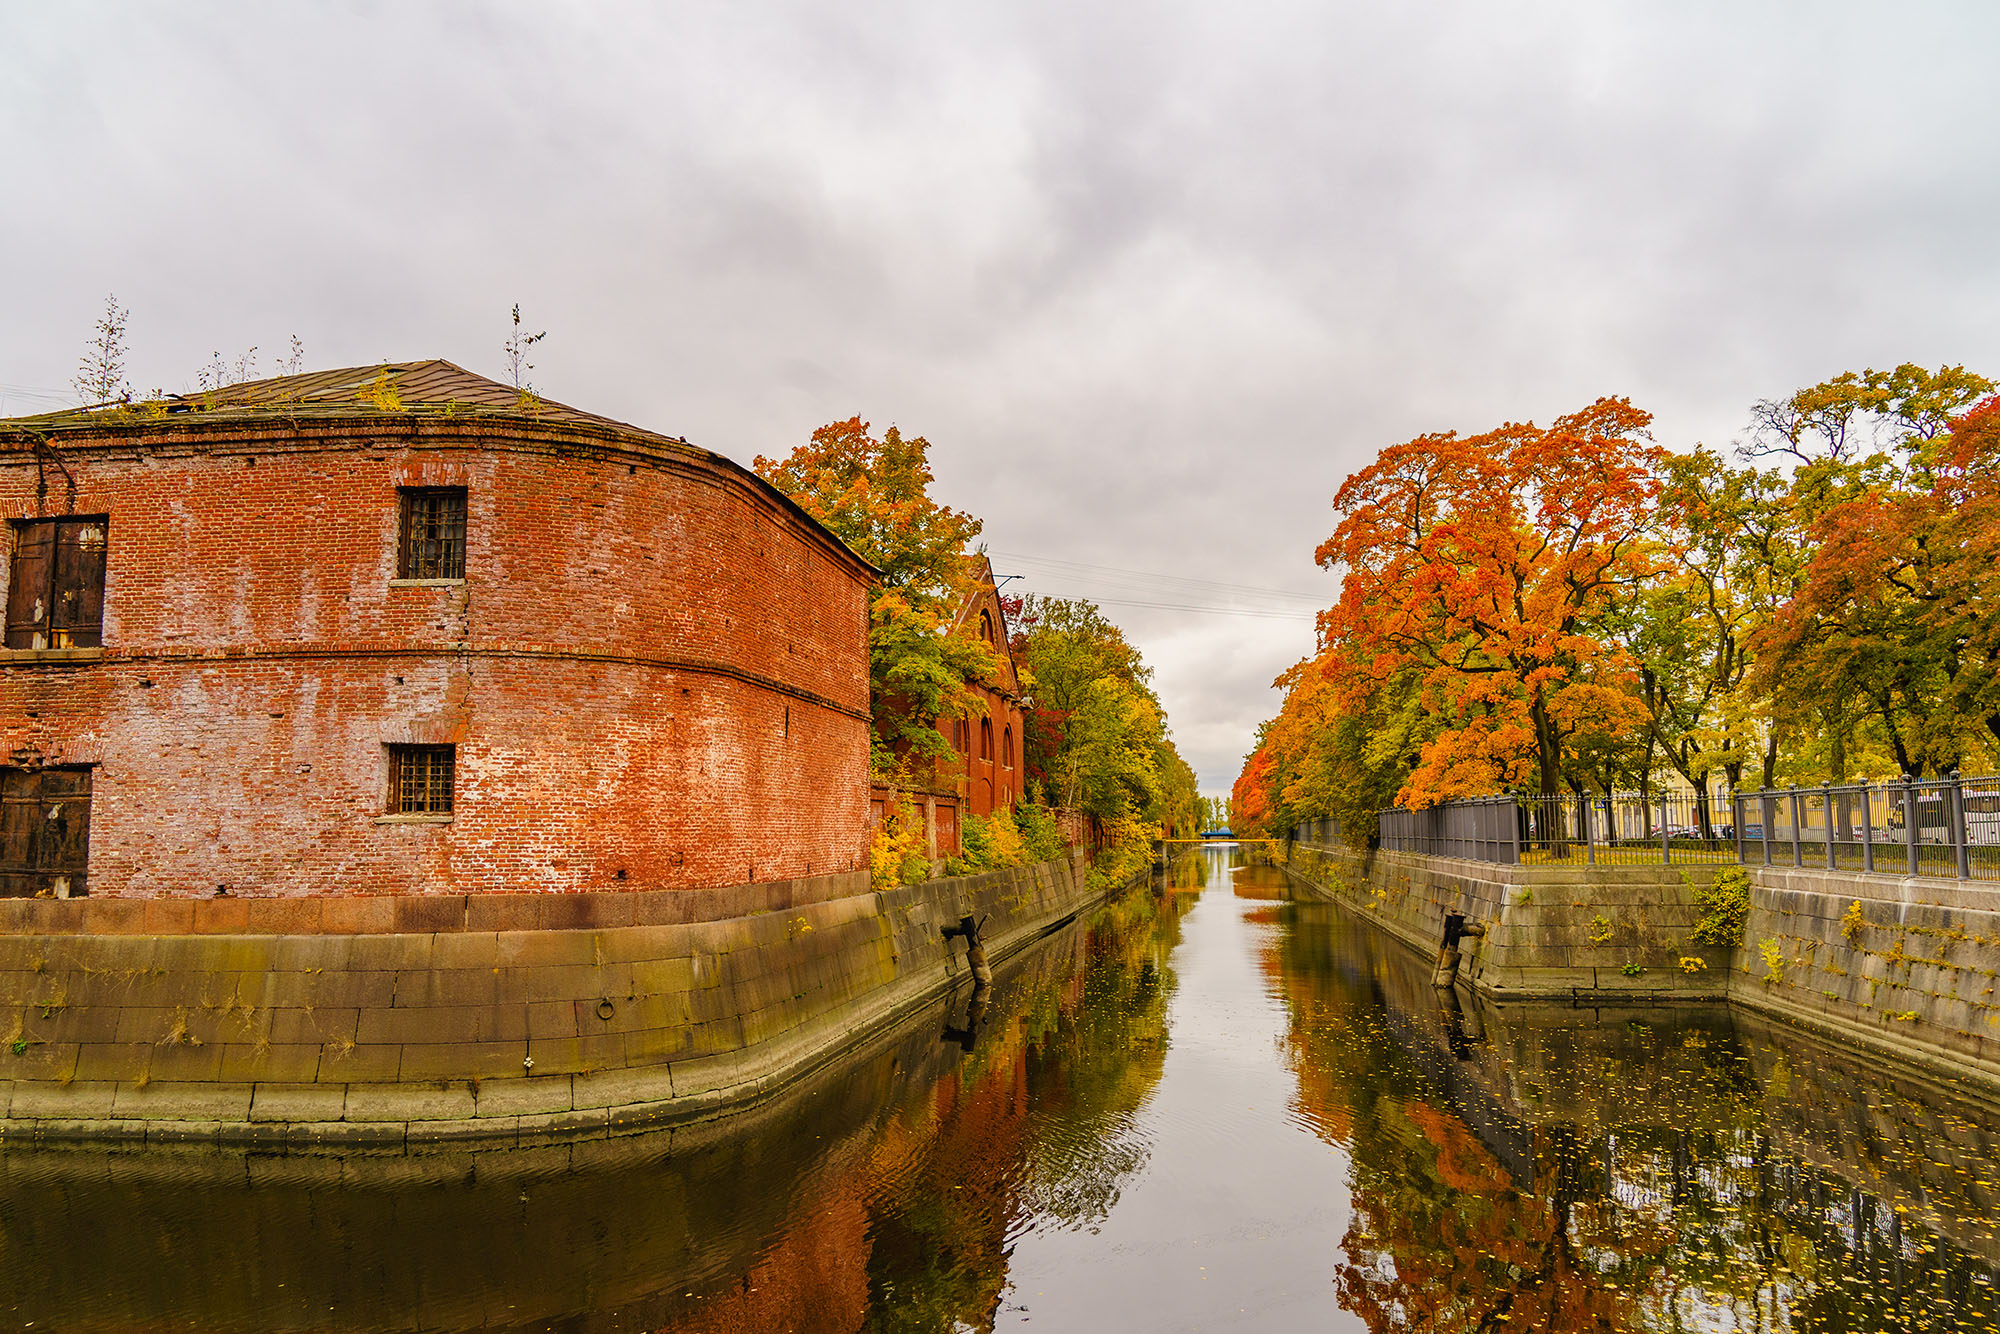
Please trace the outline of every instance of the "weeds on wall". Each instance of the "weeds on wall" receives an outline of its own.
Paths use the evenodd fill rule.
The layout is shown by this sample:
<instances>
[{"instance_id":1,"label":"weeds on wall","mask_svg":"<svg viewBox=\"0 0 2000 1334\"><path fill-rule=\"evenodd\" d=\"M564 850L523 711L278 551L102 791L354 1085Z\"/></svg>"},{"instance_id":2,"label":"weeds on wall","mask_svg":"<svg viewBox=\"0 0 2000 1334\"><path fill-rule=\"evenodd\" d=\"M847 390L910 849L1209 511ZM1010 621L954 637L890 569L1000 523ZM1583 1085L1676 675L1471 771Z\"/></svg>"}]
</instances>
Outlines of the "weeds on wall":
<instances>
[{"instance_id":1,"label":"weeds on wall","mask_svg":"<svg viewBox=\"0 0 2000 1334\"><path fill-rule=\"evenodd\" d=\"M1709 884L1705 886L1689 876L1688 881L1699 916L1690 936L1695 944L1734 949L1743 943L1744 925L1748 915L1750 880L1747 871L1740 867L1726 867L1717 871Z\"/></svg>"},{"instance_id":2,"label":"weeds on wall","mask_svg":"<svg viewBox=\"0 0 2000 1334\"><path fill-rule=\"evenodd\" d=\"M1765 966L1766 971L1762 981L1769 985L1783 984L1784 978L1783 951L1777 940L1768 938L1759 943L1759 952Z\"/></svg>"}]
</instances>

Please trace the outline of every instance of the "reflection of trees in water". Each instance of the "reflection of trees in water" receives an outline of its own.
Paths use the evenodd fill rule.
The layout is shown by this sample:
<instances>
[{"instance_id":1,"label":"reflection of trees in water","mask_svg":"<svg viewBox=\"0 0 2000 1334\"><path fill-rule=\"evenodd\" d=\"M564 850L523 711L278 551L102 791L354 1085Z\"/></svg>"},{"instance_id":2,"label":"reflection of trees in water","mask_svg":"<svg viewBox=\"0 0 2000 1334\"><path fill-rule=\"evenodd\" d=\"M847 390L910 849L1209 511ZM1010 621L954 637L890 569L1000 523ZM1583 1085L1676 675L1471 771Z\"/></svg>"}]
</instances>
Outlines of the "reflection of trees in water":
<instances>
[{"instance_id":1,"label":"reflection of trees in water","mask_svg":"<svg viewBox=\"0 0 2000 1334\"><path fill-rule=\"evenodd\" d=\"M1165 1010L1173 979L1163 963L1178 937L1178 900L1139 894L1106 909L1077 940L1077 967L1034 993L1018 1016L979 1047L963 1069L899 1115L881 1142L874 1179L896 1183L872 1203L868 1329L875 1331L990 1329L1005 1281L1010 1232L1028 1218L1084 1228L1101 1220L1115 1204L1125 1177L1143 1166L1150 1150L1136 1130L1137 1113L1159 1080L1166 1046Z\"/></svg>"},{"instance_id":2,"label":"reflection of trees in water","mask_svg":"<svg viewBox=\"0 0 2000 1334\"><path fill-rule=\"evenodd\" d=\"M1931 1160L1899 1171L1880 1159L1846 1179L1827 1168L1849 1160L1844 1123L1884 1119L1875 1081L1820 1059L1812 1098L1784 1078L1758 1072L1731 1023L1660 1011L1658 1023L1593 1023L1587 1011L1545 1020L1487 1011L1488 1041L1468 1040L1425 983L1421 961L1327 913L1293 913L1264 964L1289 1009L1288 1057L1298 1081L1297 1110L1326 1137L1348 1149L1354 1213L1334 1278L1341 1302L1377 1330L1783 1329L1836 1331L1993 1329L1997 1314L1992 1267L1914 1221L1938 1198L1923 1186L1952 1145L1919 1143L1911 1125L1969 1123L1912 1116L1884 1139ZM1799 1109L1813 1099L1846 1099L1845 1117L1822 1110L1817 1139Z\"/></svg>"}]
</instances>

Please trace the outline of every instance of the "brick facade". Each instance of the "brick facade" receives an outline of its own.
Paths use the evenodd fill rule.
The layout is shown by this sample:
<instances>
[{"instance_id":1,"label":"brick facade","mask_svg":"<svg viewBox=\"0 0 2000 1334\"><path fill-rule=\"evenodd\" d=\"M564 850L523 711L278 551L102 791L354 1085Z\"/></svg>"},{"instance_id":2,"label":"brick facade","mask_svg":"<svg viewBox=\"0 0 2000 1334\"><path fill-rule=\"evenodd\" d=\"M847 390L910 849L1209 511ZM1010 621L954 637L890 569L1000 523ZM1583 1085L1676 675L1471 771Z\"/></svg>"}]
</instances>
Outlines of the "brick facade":
<instances>
[{"instance_id":1,"label":"brick facade","mask_svg":"<svg viewBox=\"0 0 2000 1334\"><path fill-rule=\"evenodd\" d=\"M961 808L968 814L987 816L997 809L1009 809L1025 796L1023 758L1024 730L1019 676L1013 661L990 560L982 554L971 559L976 590L961 608L952 633L980 638L994 649L1001 667L993 681L972 683L982 708L967 720L943 719L938 726L959 754L959 762L945 775L946 785L961 797Z\"/></svg>"},{"instance_id":2,"label":"brick facade","mask_svg":"<svg viewBox=\"0 0 2000 1334\"><path fill-rule=\"evenodd\" d=\"M25 432L0 423L0 517L107 515L102 649L6 650L0 663L0 762L16 769L92 765L87 889L90 896L277 896L708 887L865 868L868 786L867 567L770 488L733 463L677 441L593 419L560 420L510 413L356 412L334 414L212 413ZM463 487L467 506L462 581L398 580L399 487ZM450 817L388 813L391 745L454 745L455 789Z\"/></svg>"}]
</instances>

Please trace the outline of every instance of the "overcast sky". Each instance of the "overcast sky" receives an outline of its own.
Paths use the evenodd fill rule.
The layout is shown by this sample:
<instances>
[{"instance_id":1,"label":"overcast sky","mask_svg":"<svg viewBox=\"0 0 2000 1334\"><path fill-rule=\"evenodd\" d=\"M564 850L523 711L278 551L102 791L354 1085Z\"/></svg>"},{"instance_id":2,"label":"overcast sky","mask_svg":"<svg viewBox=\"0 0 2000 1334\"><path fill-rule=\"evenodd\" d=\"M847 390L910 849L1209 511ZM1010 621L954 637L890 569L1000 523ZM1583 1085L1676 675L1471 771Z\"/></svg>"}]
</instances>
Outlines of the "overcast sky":
<instances>
[{"instance_id":1,"label":"overcast sky","mask_svg":"<svg viewBox=\"0 0 2000 1334\"><path fill-rule=\"evenodd\" d=\"M128 306L134 387L188 389L210 355L256 347L265 374L297 333L312 368L438 356L498 376L511 303L548 334L531 378L550 397L688 439L741 460L786 452L821 422L856 414L933 440L940 499L979 514L1009 588L1099 596L1153 664L1178 739L1210 792L1225 792L1275 699L1270 678L1311 649L1310 609L1332 586L1310 563L1339 480L1381 447L1424 431L1546 419L1610 393L1654 411L1662 444L1729 443L1753 402L1851 368L1910 360L2000 372L2000 4L1780 4L856 4L65 4L0 8L0 416L59 407L107 291Z\"/></svg>"}]
</instances>

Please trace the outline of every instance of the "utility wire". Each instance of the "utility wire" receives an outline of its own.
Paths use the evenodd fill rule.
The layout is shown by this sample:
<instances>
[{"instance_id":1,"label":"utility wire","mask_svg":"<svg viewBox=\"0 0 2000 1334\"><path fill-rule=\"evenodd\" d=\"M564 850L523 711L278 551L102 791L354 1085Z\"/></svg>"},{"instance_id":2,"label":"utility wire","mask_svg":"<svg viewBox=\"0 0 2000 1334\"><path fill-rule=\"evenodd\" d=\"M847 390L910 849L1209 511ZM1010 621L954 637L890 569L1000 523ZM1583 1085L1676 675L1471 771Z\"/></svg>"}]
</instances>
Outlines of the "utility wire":
<instances>
[{"instance_id":1,"label":"utility wire","mask_svg":"<svg viewBox=\"0 0 2000 1334\"><path fill-rule=\"evenodd\" d=\"M1301 622L1316 622L1316 613L1301 611L1284 611L1271 609L1239 608L1158 602L1083 595L1093 603L1131 607L1151 608Z\"/></svg>"},{"instance_id":2,"label":"utility wire","mask_svg":"<svg viewBox=\"0 0 2000 1334\"><path fill-rule=\"evenodd\" d=\"M1328 602L1325 595L1155 573L1016 553L995 552L1003 559L1110 585L1123 585L1134 591L1148 592L1158 596L1180 593L1245 597L1308 604L1316 610Z\"/></svg>"}]
</instances>

